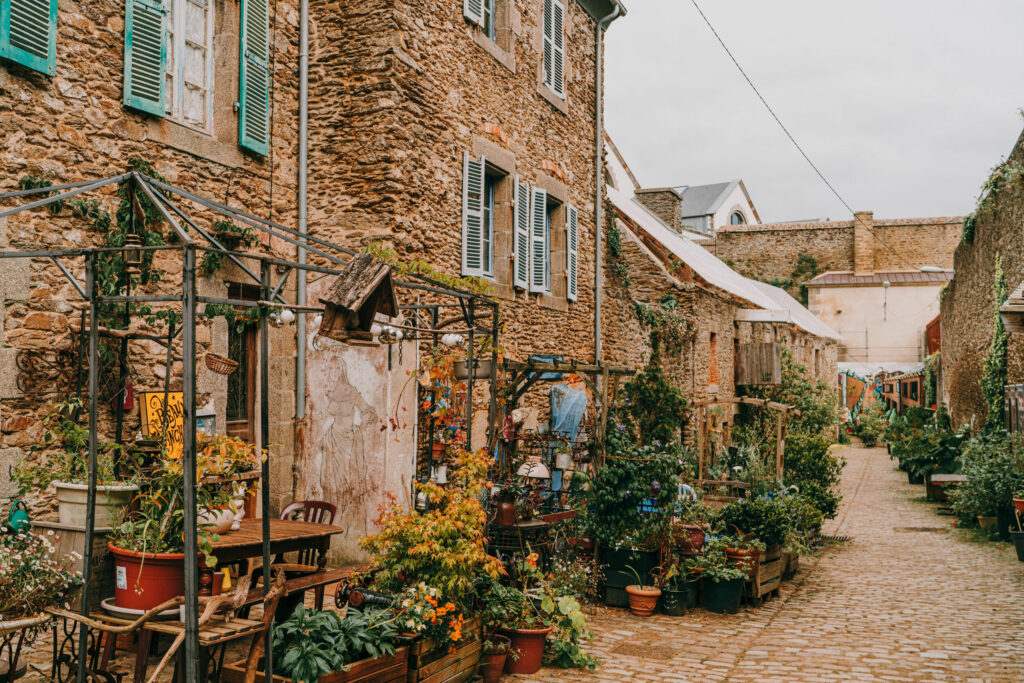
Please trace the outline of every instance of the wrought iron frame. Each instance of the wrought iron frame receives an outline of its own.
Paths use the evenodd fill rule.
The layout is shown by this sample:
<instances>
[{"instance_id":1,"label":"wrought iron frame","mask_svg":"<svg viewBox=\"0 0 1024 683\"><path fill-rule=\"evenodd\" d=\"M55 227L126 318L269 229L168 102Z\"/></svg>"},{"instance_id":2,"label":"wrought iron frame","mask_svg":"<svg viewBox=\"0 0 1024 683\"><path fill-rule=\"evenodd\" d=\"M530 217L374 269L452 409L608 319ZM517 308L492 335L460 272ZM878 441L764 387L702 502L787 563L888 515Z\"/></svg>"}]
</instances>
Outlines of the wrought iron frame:
<instances>
[{"instance_id":1,"label":"wrought iron frame","mask_svg":"<svg viewBox=\"0 0 1024 683\"><path fill-rule=\"evenodd\" d=\"M0 200L44 194L49 196L0 212L0 219L46 206L114 184L132 183L132 189L145 195L174 230L182 244L140 247L146 252L177 251L182 255L181 294L139 295L100 296L97 286L96 262L99 254L126 251L124 247L100 247L14 251L0 251L0 259L47 259L52 261L88 305L89 475L83 572L87 587L92 564L97 476L99 364L98 306L107 303L164 303L181 305L182 368L184 437L183 445L185 536L185 623L184 664L186 681L200 681L200 649L198 631L199 556L197 547L196 464L196 321L198 304L219 304L239 307L290 308L302 315L323 309L286 302L282 292L291 273L298 270L336 276L341 269L228 249L173 201L172 195L294 245L302 253L315 256L335 266L344 266L355 252L323 238L304 233L133 171L106 178L2 193ZM456 305L470 337L469 362L473 368L473 336L481 332L476 319L491 317L489 333L496 343L499 329L498 302L484 296L451 288L424 275L412 274L409 280L394 282L397 287L453 299L453 303L399 307L409 312L430 308L436 326L439 307ZM261 295L258 301L202 296L196 292L197 251L222 254L259 285ZM269 319L261 314L259 325L260 444L269 444ZM261 510L263 525L263 560L265 585L270 585L270 491L269 460L262 464ZM81 283L62 259L85 258L85 280ZM497 353L492 352L490 424L494 424ZM267 683L272 683L273 665L269 630L265 650ZM78 652L89 652L89 629L80 628ZM78 657L77 683L86 683L87 657ZM198 244L179 224L180 220L209 244ZM90 606L88 592L83 590L80 612L87 617ZM168 334L157 337L168 342L168 358L176 332L171 324ZM271 278L271 267L284 268L284 274L275 286ZM258 274L244 264L242 258L260 261ZM467 401L467 429L472 430L472 399ZM416 330L433 333L435 345L438 333L449 330ZM473 378L470 372L468 397L472 396Z\"/></svg>"}]
</instances>

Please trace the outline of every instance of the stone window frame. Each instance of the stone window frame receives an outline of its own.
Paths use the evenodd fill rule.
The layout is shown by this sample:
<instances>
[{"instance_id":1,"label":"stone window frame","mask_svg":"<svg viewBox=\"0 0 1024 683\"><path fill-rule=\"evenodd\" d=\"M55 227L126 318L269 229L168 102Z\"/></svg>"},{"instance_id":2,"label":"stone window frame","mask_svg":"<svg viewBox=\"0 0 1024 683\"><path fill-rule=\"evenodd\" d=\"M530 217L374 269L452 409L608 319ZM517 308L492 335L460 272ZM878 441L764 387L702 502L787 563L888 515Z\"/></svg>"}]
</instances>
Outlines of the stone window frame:
<instances>
[{"instance_id":1,"label":"stone window frame","mask_svg":"<svg viewBox=\"0 0 1024 683\"><path fill-rule=\"evenodd\" d=\"M484 279L492 282L499 297L510 299L513 295L514 216L515 184L517 169L517 161L514 153L484 138L474 137L471 154L478 158L482 155L486 161L485 172L494 179L494 195L492 257L492 270L490 275L485 275Z\"/></svg>"},{"instance_id":2,"label":"stone window frame","mask_svg":"<svg viewBox=\"0 0 1024 683\"><path fill-rule=\"evenodd\" d=\"M515 44L516 25L521 21L513 0L484 0L484 2L493 2L493 39L489 36L482 26L471 24L472 35L475 43L504 67L512 73L516 73Z\"/></svg>"},{"instance_id":3,"label":"stone window frame","mask_svg":"<svg viewBox=\"0 0 1024 683\"><path fill-rule=\"evenodd\" d=\"M569 189L565 184L545 173L539 173L533 185L547 192L550 227L548 244L549 274L549 288L547 292L532 294L542 307L565 312L569 310L566 255L568 235L567 207L570 203ZM584 230L580 224L578 237L582 245ZM582 271L582 257L578 266L578 279Z\"/></svg>"}]
</instances>

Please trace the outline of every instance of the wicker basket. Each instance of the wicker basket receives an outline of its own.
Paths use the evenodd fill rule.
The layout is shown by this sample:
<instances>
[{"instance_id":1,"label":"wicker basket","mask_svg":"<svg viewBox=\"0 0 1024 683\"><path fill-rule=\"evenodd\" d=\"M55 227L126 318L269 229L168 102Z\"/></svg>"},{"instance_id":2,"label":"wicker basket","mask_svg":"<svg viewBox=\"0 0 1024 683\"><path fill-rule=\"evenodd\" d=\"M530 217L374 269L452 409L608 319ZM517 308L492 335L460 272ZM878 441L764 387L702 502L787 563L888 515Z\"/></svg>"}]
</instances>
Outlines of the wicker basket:
<instances>
[{"instance_id":1,"label":"wicker basket","mask_svg":"<svg viewBox=\"0 0 1024 683\"><path fill-rule=\"evenodd\" d=\"M224 356L210 352L205 355L205 365L212 371L221 375L231 375L238 367L238 362Z\"/></svg>"}]
</instances>

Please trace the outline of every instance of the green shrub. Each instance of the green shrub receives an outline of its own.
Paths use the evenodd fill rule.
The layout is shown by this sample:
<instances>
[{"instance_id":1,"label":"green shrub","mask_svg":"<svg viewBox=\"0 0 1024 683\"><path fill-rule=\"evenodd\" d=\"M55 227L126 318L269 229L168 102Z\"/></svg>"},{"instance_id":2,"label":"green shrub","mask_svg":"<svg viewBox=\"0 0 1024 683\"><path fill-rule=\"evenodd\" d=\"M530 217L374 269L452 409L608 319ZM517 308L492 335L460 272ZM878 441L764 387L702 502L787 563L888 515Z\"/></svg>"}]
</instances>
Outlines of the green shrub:
<instances>
[{"instance_id":1,"label":"green shrub","mask_svg":"<svg viewBox=\"0 0 1024 683\"><path fill-rule=\"evenodd\" d=\"M785 545L793 529L787 508L780 500L767 497L757 497L725 506L719 513L719 523L723 525L725 533L731 533L737 530L743 534L751 534L766 545Z\"/></svg>"},{"instance_id":2,"label":"green shrub","mask_svg":"<svg viewBox=\"0 0 1024 683\"><path fill-rule=\"evenodd\" d=\"M1024 441L1018 435L1011 435L1004 431L998 431L976 437L967 442L962 452L962 472L968 479L954 488L950 494L953 509L960 519L972 523L977 516L997 515L1001 511L1008 511L1012 506L1012 499L1024 486Z\"/></svg>"}]
</instances>

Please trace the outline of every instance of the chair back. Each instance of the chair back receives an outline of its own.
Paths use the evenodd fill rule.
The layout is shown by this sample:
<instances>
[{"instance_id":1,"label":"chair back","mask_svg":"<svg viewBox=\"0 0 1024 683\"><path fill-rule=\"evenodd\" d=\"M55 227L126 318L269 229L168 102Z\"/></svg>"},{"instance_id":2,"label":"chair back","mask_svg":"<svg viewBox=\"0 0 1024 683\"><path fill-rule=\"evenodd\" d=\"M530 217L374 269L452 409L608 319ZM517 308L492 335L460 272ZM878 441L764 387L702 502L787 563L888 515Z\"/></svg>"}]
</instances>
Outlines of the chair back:
<instances>
[{"instance_id":1,"label":"chair back","mask_svg":"<svg viewBox=\"0 0 1024 683\"><path fill-rule=\"evenodd\" d=\"M285 520L299 520L307 522L332 525L337 510L336 506L326 501L308 500L294 502L286 506L281 512L280 519ZM317 564L318 552L314 549L309 549L298 552L298 563L312 566Z\"/></svg>"}]
</instances>

